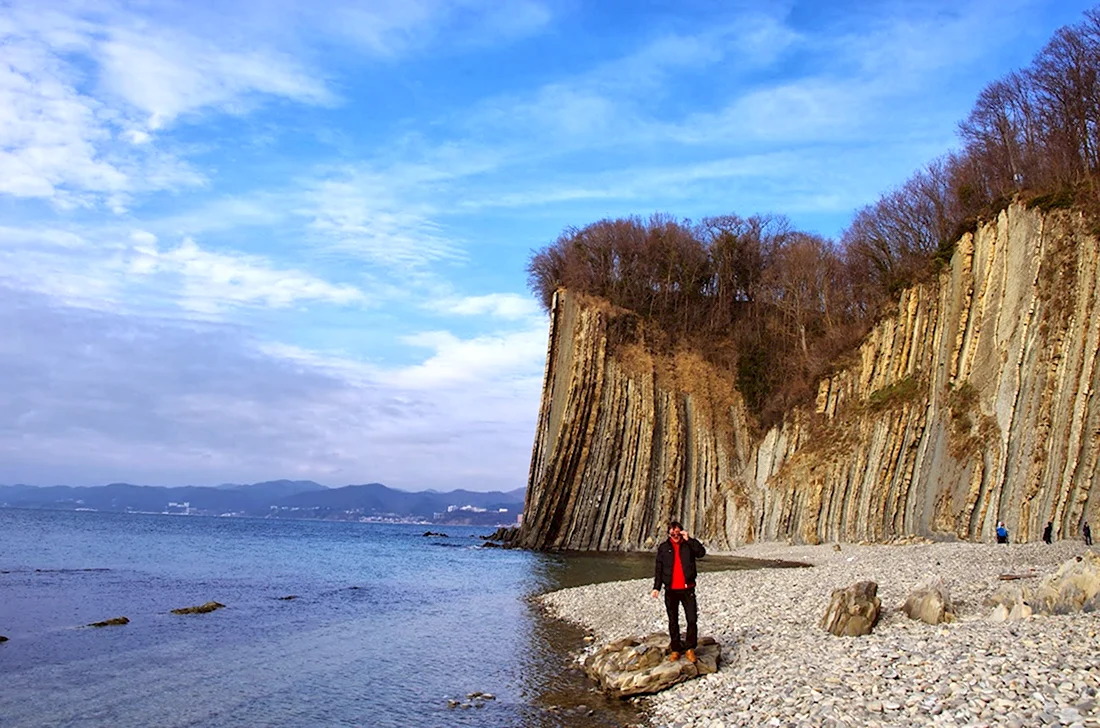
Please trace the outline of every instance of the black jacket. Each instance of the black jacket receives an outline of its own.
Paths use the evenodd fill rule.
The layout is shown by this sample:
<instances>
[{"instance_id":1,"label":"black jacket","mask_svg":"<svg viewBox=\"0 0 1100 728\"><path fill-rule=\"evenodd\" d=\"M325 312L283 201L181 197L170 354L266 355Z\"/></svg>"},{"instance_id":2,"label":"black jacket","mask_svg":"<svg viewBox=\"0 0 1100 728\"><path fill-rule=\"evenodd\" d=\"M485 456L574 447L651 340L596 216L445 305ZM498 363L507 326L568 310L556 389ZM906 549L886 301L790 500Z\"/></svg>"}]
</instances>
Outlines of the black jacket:
<instances>
[{"instance_id":1,"label":"black jacket","mask_svg":"<svg viewBox=\"0 0 1100 728\"><path fill-rule=\"evenodd\" d=\"M659 590L663 586L670 589L672 584L674 551L670 540L666 539L658 546L656 554L653 590ZM706 550L702 543L693 537L681 542L679 552L686 585L690 587L694 587L697 573L696 559L706 556Z\"/></svg>"}]
</instances>

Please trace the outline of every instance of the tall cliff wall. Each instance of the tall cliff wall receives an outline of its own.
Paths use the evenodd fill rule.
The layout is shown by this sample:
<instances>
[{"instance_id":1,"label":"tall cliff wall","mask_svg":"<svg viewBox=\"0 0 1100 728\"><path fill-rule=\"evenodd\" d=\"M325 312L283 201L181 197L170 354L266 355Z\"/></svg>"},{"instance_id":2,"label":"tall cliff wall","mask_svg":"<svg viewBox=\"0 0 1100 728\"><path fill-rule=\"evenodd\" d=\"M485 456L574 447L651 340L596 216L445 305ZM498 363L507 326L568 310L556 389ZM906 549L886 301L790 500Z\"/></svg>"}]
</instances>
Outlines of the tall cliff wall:
<instances>
[{"instance_id":1,"label":"tall cliff wall","mask_svg":"<svg viewBox=\"0 0 1100 728\"><path fill-rule=\"evenodd\" d=\"M1066 212L1042 213L1014 205L958 244L951 266L936 281L903 292L895 314L882 320L865 339L853 363L820 384L816 406L793 412L780 426L757 436L731 378L692 355L660 356L648 352L633 314L562 291L555 297L541 411L532 458L521 544L529 548L624 550L649 548L671 518L679 518L690 532L721 549L756 540L793 539L801 542L886 540L907 534L989 540L998 520L1005 520L1015 540L1035 540L1050 520L1057 536L1076 537L1083 522L1100 519L1100 414L1098 349L1100 345L1100 246L1079 215Z\"/></svg>"}]
</instances>

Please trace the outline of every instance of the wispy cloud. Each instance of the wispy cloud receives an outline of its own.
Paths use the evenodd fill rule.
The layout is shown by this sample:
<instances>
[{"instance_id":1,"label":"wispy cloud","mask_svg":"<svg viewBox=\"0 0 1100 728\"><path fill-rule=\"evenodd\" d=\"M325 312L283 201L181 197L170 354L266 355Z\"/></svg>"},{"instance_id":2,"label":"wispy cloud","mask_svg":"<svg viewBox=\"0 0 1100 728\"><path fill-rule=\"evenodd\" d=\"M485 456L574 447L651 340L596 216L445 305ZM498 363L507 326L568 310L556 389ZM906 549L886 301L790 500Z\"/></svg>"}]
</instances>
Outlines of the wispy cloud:
<instances>
[{"instance_id":1,"label":"wispy cloud","mask_svg":"<svg viewBox=\"0 0 1100 728\"><path fill-rule=\"evenodd\" d=\"M0 228L0 281L15 289L52 295L69 305L136 313L154 302L165 314L216 316L238 307L277 308L315 303L338 306L363 305L368 301L364 292L353 285L332 283L302 271L277 266L260 256L208 251L188 237L171 247L161 249L155 235L143 230L125 231L117 226L100 230L93 236L81 235L66 229Z\"/></svg>"},{"instance_id":2,"label":"wispy cloud","mask_svg":"<svg viewBox=\"0 0 1100 728\"><path fill-rule=\"evenodd\" d=\"M309 182L302 194L303 208L297 212L310 219L309 228L323 247L347 253L386 267L407 270L422 268L430 263L460 255L460 248L434 219L434 208L418 194L415 198L400 188L402 179L388 179L385 174L362 170L349 170L332 177Z\"/></svg>"},{"instance_id":3,"label":"wispy cloud","mask_svg":"<svg viewBox=\"0 0 1100 728\"><path fill-rule=\"evenodd\" d=\"M185 33L164 29L153 32L148 28L132 29L112 28L107 40L94 46L91 51L101 64L103 86L130 107L142 113L145 127L151 131L159 129L182 115L213 107L230 113L245 111L254 106L254 96L267 95L309 104L332 104L337 99L323 81L286 54L269 50L238 51L224 48Z\"/></svg>"}]
</instances>

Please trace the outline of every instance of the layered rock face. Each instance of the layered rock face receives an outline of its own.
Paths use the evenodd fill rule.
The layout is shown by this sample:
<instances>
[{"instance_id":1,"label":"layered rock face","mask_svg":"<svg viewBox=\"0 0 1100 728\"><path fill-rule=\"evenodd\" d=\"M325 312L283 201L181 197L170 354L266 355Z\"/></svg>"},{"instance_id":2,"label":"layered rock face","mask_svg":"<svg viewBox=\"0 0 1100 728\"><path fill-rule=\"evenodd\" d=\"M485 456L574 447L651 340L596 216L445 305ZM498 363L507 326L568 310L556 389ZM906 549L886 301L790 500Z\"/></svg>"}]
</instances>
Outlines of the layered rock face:
<instances>
[{"instance_id":1,"label":"layered rock face","mask_svg":"<svg viewBox=\"0 0 1100 728\"><path fill-rule=\"evenodd\" d=\"M540 418L534 446L520 545L530 548L624 550L650 548L673 517L709 545L722 549L757 540L834 541L886 541L908 534L990 540L998 520L1006 521L1012 541L1037 539L1049 520L1056 538L1079 538L1082 523L1100 518L1097 460L1100 456L1100 367L1096 355L1100 342L1100 246L1078 213L1042 213L1016 205L959 242L951 266L935 281L903 292L894 315L885 317L868 335L853 362L820 384L816 406L792 412L782 425L757 436L731 378L692 355L659 356L647 351L635 315L563 291L555 298Z\"/></svg>"}]
</instances>

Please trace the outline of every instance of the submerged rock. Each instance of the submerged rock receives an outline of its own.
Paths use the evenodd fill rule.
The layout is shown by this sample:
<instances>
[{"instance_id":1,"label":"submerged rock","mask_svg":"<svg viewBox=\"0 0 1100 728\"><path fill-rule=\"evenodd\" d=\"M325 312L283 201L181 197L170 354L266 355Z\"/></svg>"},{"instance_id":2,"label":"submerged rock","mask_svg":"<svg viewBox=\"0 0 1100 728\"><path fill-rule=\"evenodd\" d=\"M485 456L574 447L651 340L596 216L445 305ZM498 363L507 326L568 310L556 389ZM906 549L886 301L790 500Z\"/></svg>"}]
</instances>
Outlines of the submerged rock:
<instances>
[{"instance_id":1,"label":"submerged rock","mask_svg":"<svg viewBox=\"0 0 1100 728\"><path fill-rule=\"evenodd\" d=\"M584 671L600 685L602 689L612 695L621 698L659 692L679 683L702 675L717 672L721 646L712 638L702 638L696 651L697 660L694 664L682 656L675 663L668 660L669 637L663 633L654 633L644 638L627 638L608 644L584 660Z\"/></svg>"},{"instance_id":2,"label":"submerged rock","mask_svg":"<svg viewBox=\"0 0 1100 728\"><path fill-rule=\"evenodd\" d=\"M880 611L880 601L877 595L878 584L872 581L862 581L845 588L833 590L829 607L819 623L821 627L836 636L858 636L870 634L878 619Z\"/></svg>"},{"instance_id":3,"label":"submerged rock","mask_svg":"<svg viewBox=\"0 0 1100 728\"><path fill-rule=\"evenodd\" d=\"M124 616L118 617L102 621L91 623L85 626L98 628L102 627L123 625L128 624L130 620Z\"/></svg>"},{"instance_id":4,"label":"submerged rock","mask_svg":"<svg viewBox=\"0 0 1100 728\"><path fill-rule=\"evenodd\" d=\"M226 606L213 600L202 605L181 608L170 610L174 614L198 614L211 612Z\"/></svg>"}]
</instances>

